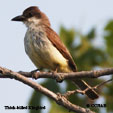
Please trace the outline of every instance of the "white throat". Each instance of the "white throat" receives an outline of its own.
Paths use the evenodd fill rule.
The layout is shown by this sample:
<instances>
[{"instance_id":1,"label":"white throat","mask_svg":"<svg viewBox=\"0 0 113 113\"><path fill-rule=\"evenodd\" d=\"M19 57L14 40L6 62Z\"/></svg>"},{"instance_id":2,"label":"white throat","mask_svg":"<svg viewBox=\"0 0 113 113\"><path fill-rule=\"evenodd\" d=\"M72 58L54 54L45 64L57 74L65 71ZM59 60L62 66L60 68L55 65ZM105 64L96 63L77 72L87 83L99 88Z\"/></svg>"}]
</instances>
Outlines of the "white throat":
<instances>
[{"instance_id":1,"label":"white throat","mask_svg":"<svg viewBox=\"0 0 113 113\"><path fill-rule=\"evenodd\" d=\"M36 18L37 17L32 17L28 19L26 19L28 20L23 23L29 28L32 28L36 26L40 23L41 20Z\"/></svg>"}]
</instances>

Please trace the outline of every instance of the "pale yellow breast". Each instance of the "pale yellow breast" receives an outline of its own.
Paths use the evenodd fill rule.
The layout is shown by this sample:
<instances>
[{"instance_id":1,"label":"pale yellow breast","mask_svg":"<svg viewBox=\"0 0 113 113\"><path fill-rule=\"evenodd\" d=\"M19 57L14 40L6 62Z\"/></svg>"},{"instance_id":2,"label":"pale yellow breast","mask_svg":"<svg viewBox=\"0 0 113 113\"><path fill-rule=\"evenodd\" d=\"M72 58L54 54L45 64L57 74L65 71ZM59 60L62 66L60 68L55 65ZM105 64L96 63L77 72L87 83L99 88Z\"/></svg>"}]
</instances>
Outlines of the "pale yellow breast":
<instances>
[{"instance_id":1,"label":"pale yellow breast","mask_svg":"<svg viewBox=\"0 0 113 113\"><path fill-rule=\"evenodd\" d=\"M39 35L40 33L38 32L34 34L31 34L33 35L30 34L34 32L28 31L26 34L24 42L25 42L25 50L28 55L32 61L36 66L36 67L41 68L45 68L55 70L57 68L58 71L65 72L69 72L71 71L68 65L67 61L62 55L52 44L48 39L44 33L43 35L43 31L41 35Z\"/></svg>"}]
</instances>

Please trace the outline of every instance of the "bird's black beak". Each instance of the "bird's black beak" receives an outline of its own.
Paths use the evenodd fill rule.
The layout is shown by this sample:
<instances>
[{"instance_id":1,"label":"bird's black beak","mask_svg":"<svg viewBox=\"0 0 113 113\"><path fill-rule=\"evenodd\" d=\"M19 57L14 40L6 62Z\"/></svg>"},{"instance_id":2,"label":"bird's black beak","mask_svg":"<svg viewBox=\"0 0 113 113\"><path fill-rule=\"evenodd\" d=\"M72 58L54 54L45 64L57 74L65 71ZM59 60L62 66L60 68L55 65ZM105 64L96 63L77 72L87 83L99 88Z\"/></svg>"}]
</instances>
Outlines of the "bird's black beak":
<instances>
[{"instance_id":1,"label":"bird's black beak","mask_svg":"<svg viewBox=\"0 0 113 113\"><path fill-rule=\"evenodd\" d=\"M27 19L22 15L18 16L17 16L10 20L15 21L25 21Z\"/></svg>"}]
</instances>

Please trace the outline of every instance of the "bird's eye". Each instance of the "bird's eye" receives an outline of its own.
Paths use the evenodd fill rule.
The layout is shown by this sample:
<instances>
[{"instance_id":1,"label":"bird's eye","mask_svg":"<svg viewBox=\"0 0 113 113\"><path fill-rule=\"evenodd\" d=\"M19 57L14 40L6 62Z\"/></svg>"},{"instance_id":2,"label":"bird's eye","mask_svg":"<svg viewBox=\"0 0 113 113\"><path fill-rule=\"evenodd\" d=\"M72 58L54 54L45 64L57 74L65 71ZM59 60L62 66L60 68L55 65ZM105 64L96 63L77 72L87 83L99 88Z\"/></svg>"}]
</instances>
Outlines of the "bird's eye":
<instances>
[{"instance_id":1,"label":"bird's eye","mask_svg":"<svg viewBox=\"0 0 113 113\"><path fill-rule=\"evenodd\" d=\"M29 17L32 17L33 16L32 13L29 13Z\"/></svg>"}]
</instances>

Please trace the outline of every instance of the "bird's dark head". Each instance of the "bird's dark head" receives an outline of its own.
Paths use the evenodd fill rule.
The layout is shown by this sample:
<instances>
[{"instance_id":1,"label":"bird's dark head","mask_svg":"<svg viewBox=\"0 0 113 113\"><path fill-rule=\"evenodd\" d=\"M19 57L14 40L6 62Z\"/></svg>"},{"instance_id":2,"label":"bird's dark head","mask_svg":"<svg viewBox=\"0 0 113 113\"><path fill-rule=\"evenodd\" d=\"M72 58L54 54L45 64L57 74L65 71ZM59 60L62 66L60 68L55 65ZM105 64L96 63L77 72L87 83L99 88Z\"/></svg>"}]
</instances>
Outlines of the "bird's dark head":
<instances>
[{"instance_id":1,"label":"bird's dark head","mask_svg":"<svg viewBox=\"0 0 113 113\"><path fill-rule=\"evenodd\" d=\"M48 17L42 12L41 12L39 8L35 6L32 6L24 10L22 15L17 16L12 19L12 21L18 21L23 22L28 26L32 24L40 24L38 23L49 25L50 27L50 23Z\"/></svg>"}]
</instances>

